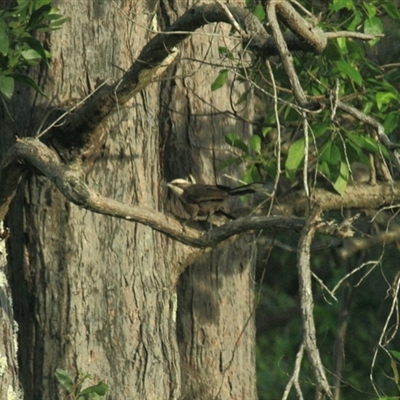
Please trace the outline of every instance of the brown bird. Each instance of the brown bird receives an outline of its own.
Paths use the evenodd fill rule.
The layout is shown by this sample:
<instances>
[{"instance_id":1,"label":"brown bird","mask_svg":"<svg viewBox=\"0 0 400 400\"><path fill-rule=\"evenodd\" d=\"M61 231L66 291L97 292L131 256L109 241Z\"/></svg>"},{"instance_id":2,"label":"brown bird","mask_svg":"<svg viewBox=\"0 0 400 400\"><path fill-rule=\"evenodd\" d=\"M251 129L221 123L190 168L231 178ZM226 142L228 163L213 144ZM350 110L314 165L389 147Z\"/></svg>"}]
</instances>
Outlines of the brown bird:
<instances>
[{"instance_id":1,"label":"brown bird","mask_svg":"<svg viewBox=\"0 0 400 400\"><path fill-rule=\"evenodd\" d=\"M186 212L190 214L190 220L194 220L200 216L207 216L207 221L211 215L219 212L231 219L235 219L223 210L223 208L226 204L229 196L242 195L256 192L257 190L253 184L241 186L233 189L226 186L218 185L195 184L193 178L191 178L192 182L184 179L176 179L166 184L181 201Z\"/></svg>"}]
</instances>

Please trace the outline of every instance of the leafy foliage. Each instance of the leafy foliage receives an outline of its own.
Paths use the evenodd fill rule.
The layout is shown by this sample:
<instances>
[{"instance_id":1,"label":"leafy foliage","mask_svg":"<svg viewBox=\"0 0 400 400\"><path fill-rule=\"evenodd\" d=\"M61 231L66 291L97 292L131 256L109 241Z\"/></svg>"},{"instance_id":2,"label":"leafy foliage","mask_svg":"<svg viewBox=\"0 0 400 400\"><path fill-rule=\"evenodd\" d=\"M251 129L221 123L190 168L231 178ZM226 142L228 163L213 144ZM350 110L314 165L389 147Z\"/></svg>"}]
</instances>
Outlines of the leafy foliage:
<instances>
[{"instance_id":1,"label":"leafy foliage","mask_svg":"<svg viewBox=\"0 0 400 400\"><path fill-rule=\"evenodd\" d=\"M329 99L337 86L339 98L377 120L383 125L386 135L392 135L391 140L395 139L399 118L400 96L398 83L400 76L400 69L395 66L382 67L375 61L371 61L369 55L379 42L380 37L366 43L345 37L339 37L330 41L325 51L320 56L300 54L294 55L296 68L303 87L307 89L307 96L310 101L318 101L325 105L325 109L320 113L308 117L309 162L308 167L310 177L320 177L314 184L321 185L329 184L338 193L343 194L352 175L352 166L354 162L361 162L370 168L372 158L381 162L390 161L389 152L365 125L351 120L342 112L334 113ZM221 71L212 87L213 91L223 86L228 80L228 74L244 81L243 77L255 76L250 69L257 69L262 75L263 99L267 106L256 134L259 138L257 148L253 148L255 139L248 146L236 139L234 145L228 137L226 141L240 151L237 160L246 165L244 180L250 181L254 178L265 180L276 180L277 166L276 149L268 130L276 131L276 116L272 106L270 90L271 84L269 74L258 65L254 65L243 74L243 65L239 64L236 69L229 72L225 69ZM384 34L384 20L392 18L396 31L390 33L400 35L400 13L392 1L335 0L325 9L313 9L314 14L323 13L321 27L327 31L343 30L375 34ZM284 168L281 174L295 183L304 166L304 141L303 122L301 114L291 105L295 103L292 93L282 86L288 82L281 65L277 64L272 66L273 72L278 85L279 109L283 135L282 139L281 164ZM247 3L261 21L265 20L265 14L255 2L249 1ZM306 7L310 9L315 2L304 2ZM224 54L231 53L226 48Z\"/></svg>"},{"instance_id":2,"label":"leafy foliage","mask_svg":"<svg viewBox=\"0 0 400 400\"><path fill-rule=\"evenodd\" d=\"M91 375L86 373L80 373L78 377L75 382L68 372L62 369L57 368L55 372L55 375L60 385L65 389L68 394L66 399L73 400L98 400L102 398L107 394L108 390L108 386L102 381L95 385L89 386L84 389L82 388L85 382L94 378Z\"/></svg>"},{"instance_id":3,"label":"leafy foliage","mask_svg":"<svg viewBox=\"0 0 400 400\"><path fill-rule=\"evenodd\" d=\"M272 99L272 80L268 70L256 60L250 67L243 64L244 55L236 56L237 66L229 69L222 84L231 84L232 79L252 84L265 106L262 110L253 136L247 141L233 131L226 135L226 141L237 155L225 161L220 167L243 164L245 168L244 180L249 183L253 181L288 180L292 185L301 184L306 150L308 157L308 176L314 186L327 186L340 194L344 193L358 162L371 169L378 165L391 165L390 152L380 141L373 129L334 107L333 95L379 122L392 142L399 142L400 70L397 60L400 50L382 52L382 39L378 37L367 42L341 36L329 41L322 55L292 54L298 75L309 101L317 101L326 107L319 113L307 115L307 138L303 116L296 108L287 77L279 61L271 62L278 98L278 117ZM332 362L332 350L340 334L338 316L343 310L348 313L348 335L344 339L341 393L342 399L398 399L400 392L398 364L400 360L400 353L396 350L378 350L374 369L371 374L372 357L389 313L388 282L393 282L398 272L398 249L386 247L365 250L362 255L379 261L380 269L354 274L336 294L350 293L351 300L348 305L338 296L338 302L327 305L327 296L316 284L315 312L319 349L331 381L336 370ZM259 305L259 319L267 320L268 332L258 332L257 362L259 397L264 400L280 398L293 371L295 356L301 342L301 319L298 306L295 253L274 248L265 273L265 280L269 283L261 289L268 305ZM319 26L325 31L349 31L372 34L386 34L394 43L400 39L400 13L395 1L334 0L329 2L301 1L315 15L321 15ZM326 242L326 250L312 253L313 270L329 289L334 287L348 271L357 268L365 259L337 259L333 257L334 247ZM299 378L305 398L312 398L315 390L310 380L311 372L304 358ZM247 0L246 4L262 22L266 19L256 0ZM396 321L391 327L398 334L393 335L392 348L399 349L400 344ZM220 52L222 58L233 54L228 48ZM287 246L290 238L278 238ZM374 383L373 391L370 384L372 374ZM329 215L337 220L343 216ZM277 117L280 121L279 136ZM298 398L291 392L291 399ZM261 79L253 78L261 73ZM368 221L363 221L364 229ZM305 138L309 143L307 150Z\"/></svg>"},{"instance_id":4,"label":"leafy foliage","mask_svg":"<svg viewBox=\"0 0 400 400\"><path fill-rule=\"evenodd\" d=\"M51 54L45 49L43 45L34 35L39 32L46 32L58 29L67 19L57 13L57 9L51 6L51 0L18 0L16 7L8 9L0 10L0 95L6 99L11 99L14 92L14 85L16 80L33 88L38 92L45 95L35 81L28 76L26 72L29 67L35 65L41 61L47 64L51 58Z\"/></svg>"}]
</instances>

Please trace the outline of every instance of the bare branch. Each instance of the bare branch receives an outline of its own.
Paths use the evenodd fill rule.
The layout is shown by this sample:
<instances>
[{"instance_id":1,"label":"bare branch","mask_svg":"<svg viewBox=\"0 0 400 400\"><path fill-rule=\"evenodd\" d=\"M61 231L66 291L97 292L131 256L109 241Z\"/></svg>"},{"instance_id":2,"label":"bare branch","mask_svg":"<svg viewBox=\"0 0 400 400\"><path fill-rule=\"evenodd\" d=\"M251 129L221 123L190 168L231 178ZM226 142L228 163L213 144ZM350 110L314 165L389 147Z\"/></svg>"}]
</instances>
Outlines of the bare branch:
<instances>
[{"instance_id":1,"label":"bare branch","mask_svg":"<svg viewBox=\"0 0 400 400\"><path fill-rule=\"evenodd\" d=\"M383 37L386 35L382 34L367 34L359 32L343 31L338 31L336 32L325 32L324 35L327 39L332 39L342 37L358 39L367 41L368 40L373 40L377 38Z\"/></svg>"},{"instance_id":2,"label":"bare branch","mask_svg":"<svg viewBox=\"0 0 400 400\"><path fill-rule=\"evenodd\" d=\"M299 104L304 107L307 102L307 100L297 75L294 68L293 59L291 54L285 41L281 31L278 23L276 14L276 10L279 0L271 0L267 6L267 12L268 18L276 44L286 72L290 81L294 96Z\"/></svg>"},{"instance_id":3,"label":"bare branch","mask_svg":"<svg viewBox=\"0 0 400 400\"><path fill-rule=\"evenodd\" d=\"M316 222L319 217L321 210L315 206L311 211L301 235L298 245L297 268L298 266L300 299L303 324L303 342L315 375L317 382L316 394L315 398L321 399L326 397L333 398L320 356L316 341L316 332L313 311L312 278L310 263L310 255L311 245L317 226Z\"/></svg>"},{"instance_id":4,"label":"bare branch","mask_svg":"<svg viewBox=\"0 0 400 400\"><path fill-rule=\"evenodd\" d=\"M303 358L304 352L304 341L303 341L297 353L296 357L294 370L292 375L290 379L285 388L285 390L282 397L282 400L287 400L288 397L290 393L293 384L296 388L297 393L300 400L304 400L303 399L302 393L299 387L299 378L301 367L301 363Z\"/></svg>"},{"instance_id":5,"label":"bare branch","mask_svg":"<svg viewBox=\"0 0 400 400\"><path fill-rule=\"evenodd\" d=\"M238 23L233 16L231 12L226 4L219 0L217 0L217 2L224 11L226 14L232 26L239 32L243 39L248 40L249 38L249 34L244 30L242 28Z\"/></svg>"}]
</instances>

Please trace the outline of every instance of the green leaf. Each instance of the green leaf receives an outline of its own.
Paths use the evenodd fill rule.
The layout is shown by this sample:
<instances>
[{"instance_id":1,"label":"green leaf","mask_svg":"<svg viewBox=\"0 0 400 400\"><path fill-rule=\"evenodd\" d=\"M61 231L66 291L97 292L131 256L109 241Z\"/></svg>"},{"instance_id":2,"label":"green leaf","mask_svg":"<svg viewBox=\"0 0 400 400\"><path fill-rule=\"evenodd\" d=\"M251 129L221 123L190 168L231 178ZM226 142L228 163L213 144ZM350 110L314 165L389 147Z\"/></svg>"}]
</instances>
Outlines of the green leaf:
<instances>
[{"instance_id":1,"label":"green leaf","mask_svg":"<svg viewBox=\"0 0 400 400\"><path fill-rule=\"evenodd\" d=\"M384 129L386 134L390 134L398 125L399 123L399 115L398 111L391 111L387 116L383 124Z\"/></svg>"},{"instance_id":2,"label":"green leaf","mask_svg":"<svg viewBox=\"0 0 400 400\"><path fill-rule=\"evenodd\" d=\"M5 57L8 53L9 47L9 39L7 29L7 25L4 20L0 19L0 53L4 55Z\"/></svg>"},{"instance_id":3,"label":"green leaf","mask_svg":"<svg viewBox=\"0 0 400 400\"><path fill-rule=\"evenodd\" d=\"M391 18L395 19L400 20L400 13L398 9L395 4L391 1L383 1L381 5L382 7L387 13Z\"/></svg>"},{"instance_id":4,"label":"green leaf","mask_svg":"<svg viewBox=\"0 0 400 400\"><path fill-rule=\"evenodd\" d=\"M369 136L365 135L356 135L349 132L345 133L349 139L356 145L362 149L366 150L373 153L378 153L378 154L382 153L385 158L389 157L389 155L387 149L380 143L375 140Z\"/></svg>"},{"instance_id":5,"label":"green leaf","mask_svg":"<svg viewBox=\"0 0 400 400\"><path fill-rule=\"evenodd\" d=\"M344 8L346 8L349 10L350 10L354 9L354 5L352 0L333 0L331 8L334 11L338 11Z\"/></svg>"},{"instance_id":6,"label":"green leaf","mask_svg":"<svg viewBox=\"0 0 400 400\"><path fill-rule=\"evenodd\" d=\"M333 185L335 189L339 194L343 195L346 189L349 178L349 171L348 166L346 162L341 162L340 165L340 170L339 175L335 182L334 181Z\"/></svg>"},{"instance_id":7,"label":"green leaf","mask_svg":"<svg viewBox=\"0 0 400 400\"><path fill-rule=\"evenodd\" d=\"M329 179L330 177L330 169L328 164L325 160L318 165L318 171L324 175Z\"/></svg>"},{"instance_id":8,"label":"green leaf","mask_svg":"<svg viewBox=\"0 0 400 400\"><path fill-rule=\"evenodd\" d=\"M55 372L55 375L59 383L68 393L72 393L74 385L73 381L71 377L68 372L62 369L58 368L57 368Z\"/></svg>"},{"instance_id":9,"label":"green leaf","mask_svg":"<svg viewBox=\"0 0 400 400\"><path fill-rule=\"evenodd\" d=\"M37 52L44 62L48 63L48 58L52 57L51 56L50 53L46 52L45 50L39 41L31 36L26 36L28 37L23 38L23 41L28 44L30 48Z\"/></svg>"},{"instance_id":10,"label":"green leaf","mask_svg":"<svg viewBox=\"0 0 400 400\"><path fill-rule=\"evenodd\" d=\"M378 17L374 16L374 17L367 19L364 23L364 33L369 34L382 34L383 32L383 26L382 22ZM379 39L380 38L377 38L368 42L372 46L376 44Z\"/></svg>"},{"instance_id":11,"label":"green leaf","mask_svg":"<svg viewBox=\"0 0 400 400\"><path fill-rule=\"evenodd\" d=\"M8 76L0 76L0 93L2 93L6 98L10 100L11 99L14 92L14 80L12 77Z\"/></svg>"},{"instance_id":12,"label":"green leaf","mask_svg":"<svg viewBox=\"0 0 400 400\"><path fill-rule=\"evenodd\" d=\"M258 19L260 21L264 21L266 16L264 8L261 4L257 4L254 10L254 14Z\"/></svg>"},{"instance_id":13,"label":"green leaf","mask_svg":"<svg viewBox=\"0 0 400 400\"><path fill-rule=\"evenodd\" d=\"M51 6L47 4L42 6L34 11L31 16L29 22L30 29L35 28L37 24L46 19L47 13L48 15L52 8Z\"/></svg>"},{"instance_id":14,"label":"green leaf","mask_svg":"<svg viewBox=\"0 0 400 400\"><path fill-rule=\"evenodd\" d=\"M355 68L345 61L341 60L335 62L336 65L340 72L347 76L359 85L363 84L362 83L362 79L361 75Z\"/></svg>"},{"instance_id":15,"label":"green leaf","mask_svg":"<svg viewBox=\"0 0 400 400\"><path fill-rule=\"evenodd\" d=\"M313 136L316 138L318 138L326 134L330 127L330 124L329 124L318 122L318 124L313 124L312 126Z\"/></svg>"},{"instance_id":16,"label":"green leaf","mask_svg":"<svg viewBox=\"0 0 400 400\"><path fill-rule=\"evenodd\" d=\"M86 388L80 392L80 395L85 395L89 394L94 393L98 395L103 396L107 393L109 389L107 384L103 382L101 382L96 385L90 386Z\"/></svg>"},{"instance_id":17,"label":"green leaf","mask_svg":"<svg viewBox=\"0 0 400 400\"><path fill-rule=\"evenodd\" d=\"M297 170L301 164L303 160L304 156L304 137L292 143L289 149L287 158L285 163L285 167L286 175L290 180L293 180L295 176Z\"/></svg>"},{"instance_id":18,"label":"green leaf","mask_svg":"<svg viewBox=\"0 0 400 400\"><path fill-rule=\"evenodd\" d=\"M389 353L396 359L400 361L400 352L393 350L389 351Z\"/></svg>"},{"instance_id":19,"label":"green leaf","mask_svg":"<svg viewBox=\"0 0 400 400\"><path fill-rule=\"evenodd\" d=\"M251 149L253 149L257 154L261 154L261 140L260 136L256 135L254 135L250 138L249 142Z\"/></svg>"},{"instance_id":20,"label":"green leaf","mask_svg":"<svg viewBox=\"0 0 400 400\"><path fill-rule=\"evenodd\" d=\"M264 138L271 130L272 132L272 127L262 127L261 132Z\"/></svg>"},{"instance_id":21,"label":"green leaf","mask_svg":"<svg viewBox=\"0 0 400 400\"><path fill-rule=\"evenodd\" d=\"M229 133L225 135L225 139L226 143L233 147L235 147L243 151L246 155L249 154L248 147L239 135L235 133Z\"/></svg>"},{"instance_id":22,"label":"green leaf","mask_svg":"<svg viewBox=\"0 0 400 400\"><path fill-rule=\"evenodd\" d=\"M367 12L368 18L371 18L375 16L376 14L376 7L374 5L364 1L363 3L364 7Z\"/></svg>"},{"instance_id":23,"label":"green leaf","mask_svg":"<svg viewBox=\"0 0 400 400\"><path fill-rule=\"evenodd\" d=\"M26 85L32 87L32 88L43 96L47 98L47 97L40 87L37 84L33 79L26 75L21 74L17 73L15 73L11 75L13 78Z\"/></svg>"},{"instance_id":24,"label":"green leaf","mask_svg":"<svg viewBox=\"0 0 400 400\"><path fill-rule=\"evenodd\" d=\"M242 103L247 101L248 91L247 91L243 93L242 94L239 99L236 103L236 105L238 105Z\"/></svg>"},{"instance_id":25,"label":"green leaf","mask_svg":"<svg viewBox=\"0 0 400 400\"><path fill-rule=\"evenodd\" d=\"M244 174L242 178L242 180L248 183L257 182L259 182L261 179L256 166L257 165L251 164L247 166Z\"/></svg>"},{"instance_id":26,"label":"green leaf","mask_svg":"<svg viewBox=\"0 0 400 400\"><path fill-rule=\"evenodd\" d=\"M382 106L387 104L391 102L393 100L397 100L397 96L393 93L389 92L377 92L375 96L377 104L378 109L381 110Z\"/></svg>"},{"instance_id":27,"label":"green leaf","mask_svg":"<svg viewBox=\"0 0 400 400\"><path fill-rule=\"evenodd\" d=\"M329 141L321 148L320 153L320 157L319 157L321 161L325 161L329 164L338 164L341 160L341 154L339 149L336 144L330 141Z\"/></svg>"},{"instance_id":28,"label":"green leaf","mask_svg":"<svg viewBox=\"0 0 400 400\"><path fill-rule=\"evenodd\" d=\"M223 86L226 83L228 75L228 70L221 70L218 75L214 82L211 85L211 90L213 91L217 90Z\"/></svg>"},{"instance_id":29,"label":"green leaf","mask_svg":"<svg viewBox=\"0 0 400 400\"><path fill-rule=\"evenodd\" d=\"M346 150L347 154L350 164L353 162L357 161L369 166L370 166L369 158L368 157L368 153L363 151L360 147L356 145L350 140L346 140Z\"/></svg>"},{"instance_id":30,"label":"green leaf","mask_svg":"<svg viewBox=\"0 0 400 400\"><path fill-rule=\"evenodd\" d=\"M352 31L356 31L357 29L357 28L361 22L363 20L362 15L358 9L355 9L354 12L354 17L346 27L347 30Z\"/></svg>"},{"instance_id":31,"label":"green leaf","mask_svg":"<svg viewBox=\"0 0 400 400\"><path fill-rule=\"evenodd\" d=\"M41 58L41 55L36 51L32 49L28 49L21 52L22 57L26 60L29 61L33 60L37 60L37 59Z\"/></svg>"},{"instance_id":32,"label":"green leaf","mask_svg":"<svg viewBox=\"0 0 400 400\"><path fill-rule=\"evenodd\" d=\"M224 56L231 60L234 60L234 57L231 51L226 47L220 46L218 48L220 55Z\"/></svg>"}]
</instances>

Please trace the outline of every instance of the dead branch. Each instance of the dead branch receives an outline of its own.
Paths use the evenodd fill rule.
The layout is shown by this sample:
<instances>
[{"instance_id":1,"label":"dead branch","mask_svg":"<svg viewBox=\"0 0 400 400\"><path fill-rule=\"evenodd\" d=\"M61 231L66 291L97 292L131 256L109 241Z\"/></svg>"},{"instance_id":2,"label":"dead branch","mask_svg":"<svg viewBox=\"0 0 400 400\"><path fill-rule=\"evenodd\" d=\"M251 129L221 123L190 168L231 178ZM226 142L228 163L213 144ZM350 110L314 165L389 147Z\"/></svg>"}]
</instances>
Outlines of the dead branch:
<instances>
[{"instance_id":1,"label":"dead branch","mask_svg":"<svg viewBox=\"0 0 400 400\"><path fill-rule=\"evenodd\" d=\"M318 207L314 206L310 213L302 232L298 245L297 268L298 266L300 299L303 325L303 342L315 375L317 382L316 394L315 399L322 399L326 397L333 398L320 356L316 341L316 332L313 311L312 279L310 263L310 254L311 244L316 231L317 226L316 222L320 215L321 211Z\"/></svg>"}]
</instances>

